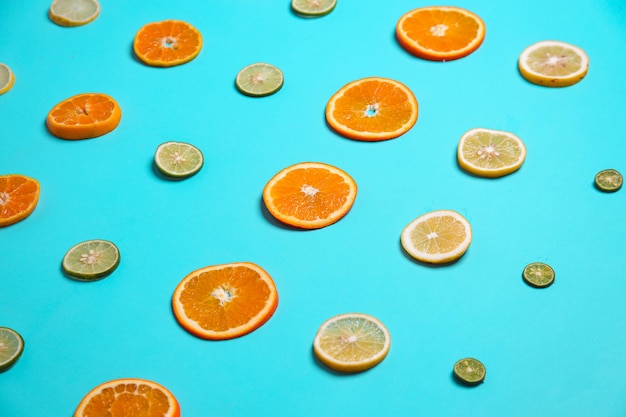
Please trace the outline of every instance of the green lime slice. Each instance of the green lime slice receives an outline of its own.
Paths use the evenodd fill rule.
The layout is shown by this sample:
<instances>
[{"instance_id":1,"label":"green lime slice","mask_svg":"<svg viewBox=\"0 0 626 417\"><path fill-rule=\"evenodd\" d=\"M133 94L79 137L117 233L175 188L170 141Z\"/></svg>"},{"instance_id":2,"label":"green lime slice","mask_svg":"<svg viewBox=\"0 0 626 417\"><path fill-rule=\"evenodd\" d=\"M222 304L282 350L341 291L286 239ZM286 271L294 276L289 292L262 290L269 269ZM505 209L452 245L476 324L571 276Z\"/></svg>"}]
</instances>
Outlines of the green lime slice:
<instances>
[{"instance_id":1,"label":"green lime slice","mask_svg":"<svg viewBox=\"0 0 626 417\"><path fill-rule=\"evenodd\" d=\"M157 148L154 159L156 166L162 174L172 178L176 178L180 179L189 177L197 173L202 168L204 161L202 152L196 147L187 143L171 141L160 144Z\"/></svg>"},{"instance_id":2,"label":"green lime slice","mask_svg":"<svg viewBox=\"0 0 626 417\"><path fill-rule=\"evenodd\" d=\"M483 382L486 374L486 368L479 360L472 358L463 358L456 362L453 367L454 375L457 379L459 381L467 385L475 385Z\"/></svg>"},{"instance_id":3,"label":"green lime slice","mask_svg":"<svg viewBox=\"0 0 626 417\"><path fill-rule=\"evenodd\" d=\"M309 17L322 16L327 14L331 12L336 6L337 0L292 0L291 7L292 5L292 10L298 14Z\"/></svg>"},{"instance_id":4,"label":"green lime slice","mask_svg":"<svg viewBox=\"0 0 626 417\"><path fill-rule=\"evenodd\" d=\"M254 63L240 70L236 78L236 88L243 94L254 97L258 97L267 96L275 93L282 88L284 80L282 71L278 68L270 64L264 63Z\"/></svg>"},{"instance_id":5,"label":"green lime slice","mask_svg":"<svg viewBox=\"0 0 626 417\"><path fill-rule=\"evenodd\" d=\"M523 278L525 282L534 287L541 288L549 286L554 282L555 278L555 273L553 269L548 265L544 263L538 262L534 262L529 264L524 268L523 273Z\"/></svg>"},{"instance_id":6,"label":"green lime slice","mask_svg":"<svg viewBox=\"0 0 626 417\"><path fill-rule=\"evenodd\" d=\"M595 177L595 185L600 191L607 192L614 192L620 189L623 183L623 177L617 170L613 169L606 169L597 173Z\"/></svg>"},{"instance_id":7,"label":"green lime slice","mask_svg":"<svg viewBox=\"0 0 626 417\"><path fill-rule=\"evenodd\" d=\"M19 358L23 352L24 348L24 341L20 334L14 330L6 327L0 327L0 372L3 372L9 369Z\"/></svg>"},{"instance_id":8,"label":"green lime slice","mask_svg":"<svg viewBox=\"0 0 626 417\"><path fill-rule=\"evenodd\" d=\"M68 276L81 281L94 281L105 277L111 274L117 267L120 261L120 254L116 245L109 241L96 239L82 242L70 248L64 257L62 263L63 270Z\"/></svg>"}]
</instances>

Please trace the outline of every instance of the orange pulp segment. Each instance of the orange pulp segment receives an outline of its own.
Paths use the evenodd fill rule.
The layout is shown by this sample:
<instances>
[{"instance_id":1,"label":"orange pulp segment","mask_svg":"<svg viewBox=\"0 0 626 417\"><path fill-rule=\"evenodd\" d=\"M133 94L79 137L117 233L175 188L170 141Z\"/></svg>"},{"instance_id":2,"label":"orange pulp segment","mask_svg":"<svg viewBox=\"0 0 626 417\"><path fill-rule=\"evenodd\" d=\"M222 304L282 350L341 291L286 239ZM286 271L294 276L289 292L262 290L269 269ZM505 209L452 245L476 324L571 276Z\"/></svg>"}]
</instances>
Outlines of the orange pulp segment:
<instances>
[{"instance_id":1,"label":"orange pulp segment","mask_svg":"<svg viewBox=\"0 0 626 417\"><path fill-rule=\"evenodd\" d=\"M38 202L40 191L40 185L38 181L30 177L18 174L0 175L0 227L8 226L18 222L29 216L34 210Z\"/></svg>"},{"instance_id":2,"label":"orange pulp segment","mask_svg":"<svg viewBox=\"0 0 626 417\"><path fill-rule=\"evenodd\" d=\"M193 26L186 22L178 20L167 20L149 23L140 28L135 36L133 46L135 54L141 61L150 66L169 67L184 64L194 59L199 53L202 47L203 40L200 32Z\"/></svg>"},{"instance_id":3,"label":"orange pulp segment","mask_svg":"<svg viewBox=\"0 0 626 417\"><path fill-rule=\"evenodd\" d=\"M46 122L49 131L54 135L60 138L72 140L93 138L109 133L119 125L122 115L120 107L116 100L106 94L98 93L86 93L73 96L62 101L53 107L48 114Z\"/></svg>"}]
</instances>

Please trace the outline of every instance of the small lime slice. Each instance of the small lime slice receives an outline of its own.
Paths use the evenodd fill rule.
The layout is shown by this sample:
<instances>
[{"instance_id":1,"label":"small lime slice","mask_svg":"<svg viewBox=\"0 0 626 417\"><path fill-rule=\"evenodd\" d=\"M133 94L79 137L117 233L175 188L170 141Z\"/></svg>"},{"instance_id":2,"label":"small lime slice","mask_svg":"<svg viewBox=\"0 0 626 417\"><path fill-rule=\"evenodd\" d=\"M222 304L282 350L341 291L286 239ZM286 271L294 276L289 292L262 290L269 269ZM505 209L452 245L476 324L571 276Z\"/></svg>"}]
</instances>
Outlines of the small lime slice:
<instances>
[{"instance_id":1,"label":"small lime slice","mask_svg":"<svg viewBox=\"0 0 626 417\"><path fill-rule=\"evenodd\" d=\"M196 147L187 143L170 141L160 144L157 148L154 159L156 166L162 174L172 178L176 178L180 179L189 177L197 173L202 168L204 161L202 152Z\"/></svg>"},{"instance_id":2,"label":"small lime slice","mask_svg":"<svg viewBox=\"0 0 626 417\"><path fill-rule=\"evenodd\" d=\"M11 70L6 64L0 63L0 95L1 95L9 91L13 87L15 80L15 76Z\"/></svg>"},{"instance_id":3,"label":"small lime slice","mask_svg":"<svg viewBox=\"0 0 626 417\"><path fill-rule=\"evenodd\" d=\"M24 341L20 334L14 330L6 327L0 327L0 372L4 372L14 365L24 351Z\"/></svg>"},{"instance_id":4,"label":"small lime slice","mask_svg":"<svg viewBox=\"0 0 626 417\"><path fill-rule=\"evenodd\" d=\"M291 6L294 12L303 16L311 17L322 16L327 14L331 12L336 6L337 0L292 0Z\"/></svg>"},{"instance_id":5,"label":"small lime slice","mask_svg":"<svg viewBox=\"0 0 626 417\"><path fill-rule=\"evenodd\" d=\"M455 363L453 369L455 377L462 383L468 385L476 385L484 381L486 373L486 368L479 360L472 358L463 358Z\"/></svg>"},{"instance_id":6,"label":"small lime slice","mask_svg":"<svg viewBox=\"0 0 626 417\"><path fill-rule=\"evenodd\" d=\"M283 85L284 79L282 71L278 68L270 64L264 63L255 63L245 67L237 74L236 81L236 87L241 93L249 96L258 97L267 96L276 93Z\"/></svg>"},{"instance_id":7,"label":"small lime slice","mask_svg":"<svg viewBox=\"0 0 626 417\"><path fill-rule=\"evenodd\" d=\"M534 262L529 264L524 268L523 273L523 278L525 282L534 287L541 288L548 287L554 282L555 278L555 273L553 269L548 265L544 263L538 262Z\"/></svg>"},{"instance_id":8,"label":"small lime slice","mask_svg":"<svg viewBox=\"0 0 626 417\"><path fill-rule=\"evenodd\" d=\"M100 12L100 6L98 0L53 0L48 14L51 21L61 26L70 27L81 26L91 22L97 18Z\"/></svg>"},{"instance_id":9,"label":"small lime slice","mask_svg":"<svg viewBox=\"0 0 626 417\"><path fill-rule=\"evenodd\" d=\"M601 191L606 192L614 192L620 189L623 183L623 177L617 170L613 169L606 169L601 171L596 174L594 182L596 187Z\"/></svg>"},{"instance_id":10,"label":"small lime slice","mask_svg":"<svg viewBox=\"0 0 626 417\"><path fill-rule=\"evenodd\" d=\"M96 239L82 242L70 248L64 257L62 263L63 270L68 276L81 281L94 281L105 277L111 274L117 267L120 261L120 254L116 245L109 241Z\"/></svg>"}]
</instances>

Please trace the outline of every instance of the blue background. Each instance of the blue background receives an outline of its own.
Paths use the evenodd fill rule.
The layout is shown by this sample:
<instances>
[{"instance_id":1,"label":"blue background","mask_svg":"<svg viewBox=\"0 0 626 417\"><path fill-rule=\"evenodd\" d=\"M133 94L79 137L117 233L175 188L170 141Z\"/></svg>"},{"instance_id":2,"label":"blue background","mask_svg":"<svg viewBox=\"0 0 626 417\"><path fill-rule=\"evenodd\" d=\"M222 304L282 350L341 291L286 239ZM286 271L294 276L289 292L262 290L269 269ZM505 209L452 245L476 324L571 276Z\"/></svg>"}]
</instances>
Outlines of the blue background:
<instances>
[{"instance_id":1,"label":"blue background","mask_svg":"<svg viewBox=\"0 0 626 417\"><path fill-rule=\"evenodd\" d=\"M101 1L101 15L86 27L62 28L47 19L48 0L0 1L0 59L17 74L13 89L0 97L0 174L20 173L40 180L42 196L34 213L24 221L0 230L0 325L20 331L27 344L23 355L14 367L0 375L0 416L71 416L80 399L97 384L119 377L149 378L168 387L180 401L183 416L495 416L626 416L625 190L606 195L592 187L595 174L606 167L626 171L626 118L624 114L626 51L626 4L621 0L526 0L521 2L461 1L454 3L480 15L488 27L484 44L469 57L447 63L422 61L405 52L394 39L395 22L407 11L431 3L397 0L341 0L332 14L316 19L302 19L291 13L289 1L230 0L226 1ZM202 266L241 261L255 262L268 271L278 286L280 301L274 317L257 331L236 340L213 342L197 339L178 326L169 307L174 288L185 275ZM326 162L346 170L358 183L359 193L350 214L332 226L312 232L284 229L266 214L261 198L263 186L279 169L303 161ZM340 137L325 125L324 108L331 95L348 82L367 76L391 77L411 87L421 105L417 125L400 139L365 144ZM354 311L373 315L387 325L393 339L389 356L373 370L354 375L337 375L315 362L311 343L320 324L333 315ZM460 211L473 225L474 239L466 255L453 265L432 267L414 262L403 253L398 239L404 226L419 215L438 208ZM517 173L495 180L472 177L457 168L455 153L460 135L475 126L511 131L527 145L527 160ZM48 134L44 122L49 109L63 99L83 92L103 92L116 98L124 112L119 128L101 138L67 142ZM577 85L559 90L527 83L517 72L517 57L526 46L549 38L581 46L590 57L589 75ZM144 66L132 56L132 40L144 23L172 18L188 21L201 31L205 42L199 57L187 64L167 69ZM62 257L72 245L94 237L114 241L122 253L121 265L109 278L91 283L71 281L59 270ZM194 177L177 182L160 179L151 165L157 144L171 140L189 141L204 151L205 167ZM277 94L257 100L237 93L233 81L240 68L260 60L282 68L286 84ZM453 362L466 355L478 358L488 367L485 383L472 389L452 380ZM540 290L529 287L520 278L523 267L534 260L550 263L558 275L553 286Z\"/></svg>"}]
</instances>

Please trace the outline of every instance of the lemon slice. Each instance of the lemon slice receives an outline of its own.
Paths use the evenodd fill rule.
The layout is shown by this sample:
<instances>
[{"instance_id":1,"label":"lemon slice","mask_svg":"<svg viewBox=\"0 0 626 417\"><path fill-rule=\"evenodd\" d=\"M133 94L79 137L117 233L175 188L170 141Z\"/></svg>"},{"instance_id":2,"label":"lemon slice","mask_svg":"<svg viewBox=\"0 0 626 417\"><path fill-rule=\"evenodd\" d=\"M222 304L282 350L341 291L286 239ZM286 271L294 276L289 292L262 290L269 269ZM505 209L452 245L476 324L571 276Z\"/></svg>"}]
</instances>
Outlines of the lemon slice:
<instances>
[{"instance_id":1,"label":"lemon slice","mask_svg":"<svg viewBox=\"0 0 626 417\"><path fill-rule=\"evenodd\" d=\"M358 313L348 313L335 316L324 322L320 327L314 339L313 347L316 357L327 366L335 370L345 372L357 372L369 369L380 363L388 354L391 342L390 335L386 327L377 319L369 315Z\"/></svg>"},{"instance_id":2,"label":"lemon slice","mask_svg":"<svg viewBox=\"0 0 626 417\"><path fill-rule=\"evenodd\" d=\"M0 95L5 93L9 91L13 87L15 80L14 74L10 68L5 64L0 63Z\"/></svg>"},{"instance_id":3,"label":"lemon slice","mask_svg":"<svg viewBox=\"0 0 626 417\"><path fill-rule=\"evenodd\" d=\"M64 257L62 263L63 270L68 276L81 281L94 281L105 277L111 274L117 267L120 261L120 254L118 248L111 241L96 239L82 242L70 248Z\"/></svg>"},{"instance_id":4,"label":"lemon slice","mask_svg":"<svg viewBox=\"0 0 626 417\"><path fill-rule=\"evenodd\" d=\"M472 358L463 358L455 363L453 369L454 375L459 382L468 385L476 385L484 381L486 374L486 368L479 360Z\"/></svg>"},{"instance_id":5,"label":"lemon slice","mask_svg":"<svg viewBox=\"0 0 626 417\"><path fill-rule=\"evenodd\" d=\"M596 188L604 192L614 192L620 189L623 183L623 178L620 172L616 170L612 169L608 169L600 171L596 175L594 181Z\"/></svg>"},{"instance_id":6,"label":"lemon slice","mask_svg":"<svg viewBox=\"0 0 626 417\"><path fill-rule=\"evenodd\" d=\"M325 15L331 12L335 7L337 3L337 0L292 0L291 6L293 11L300 15L308 17L312 17L321 16Z\"/></svg>"},{"instance_id":7,"label":"lemon slice","mask_svg":"<svg viewBox=\"0 0 626 417\"><path fill-rule=\"evenodd\" d=\"M24 351L24 341L20 334L14 330L6 327L0 327L0 372L4 372L14 365Z\"/></svg>"},{"instance_id":8,"label":"lemon slice","mask_svg":"<svg viewBox=\"0 0 626 417\"><path fill-rule=\"evenodd\" d=\"M241 93L249 96L258 97L267 96L275 93L282 88L284 80L282 71L278 68L270 64L264 63L255 63L241 69L236 78L236 87Z\"/></svg>"},{"instance_id":9,"label":"lemon slice","mask_svg":"<svg viewBox=\"0 0 626 417\"><path fill-rule=\"evenodd\" d=\"M154 159L156 166L162 174L172 178L176 178L180 179L189 177L197 173L202 168L204 161L202 152L196 147L188 143L171 141L160 144L157 148Z\"/></svg>"},{"instance_id":10,"label":"lemon slice","mask_svg":"<svg viewBox=\"0 0 626 417\"><path fill-rule=\"evenodd\" d=\"M51 5L48 13L51 21L61 26L71 27L84 25L91 22L96 19L100 12L100 6L98 0L54 0Z\"/></svg>"},{"instance_id":11,"label":"lemon slice","mask_svg":"<svg viewBox=\"0 0 626 417\"><path fill-rule=\"evenodd\" d=\"M538 262L534 262L527 265L524 269L522 275L525 282L530 285L537 288L542 288L550 286L554 282L555 278L555 273L552 267L544 263Z\"/></svg>"},{"instance_id":12,"label":"lemon slice","mask_svg":"<svg viewBox=\"0 0 626 417\"><path fill-rule=\"evenodd\" d=\"M541 41L526 48L521 54L518 60L518 67L521 74L527 81L535 84L552 87L563 87L575 84L582 80L586 75L588 71L589 59L585 52L579 47L558 41Z\"/></svg>"},{"instance_id":13,"label":"lemon slice","mask_svg":"<svg viewBox=\"0 0 626 417\"><path fill-rule=\"evenodd\" d=\"M465 170L478 176L494 178L504 176L516 171L522 166L526 156L526 147L520 138L509 132L480 128L470 130L463 134L458 145L457 158L459 165Z\"/></svg>"}]
</instances>

